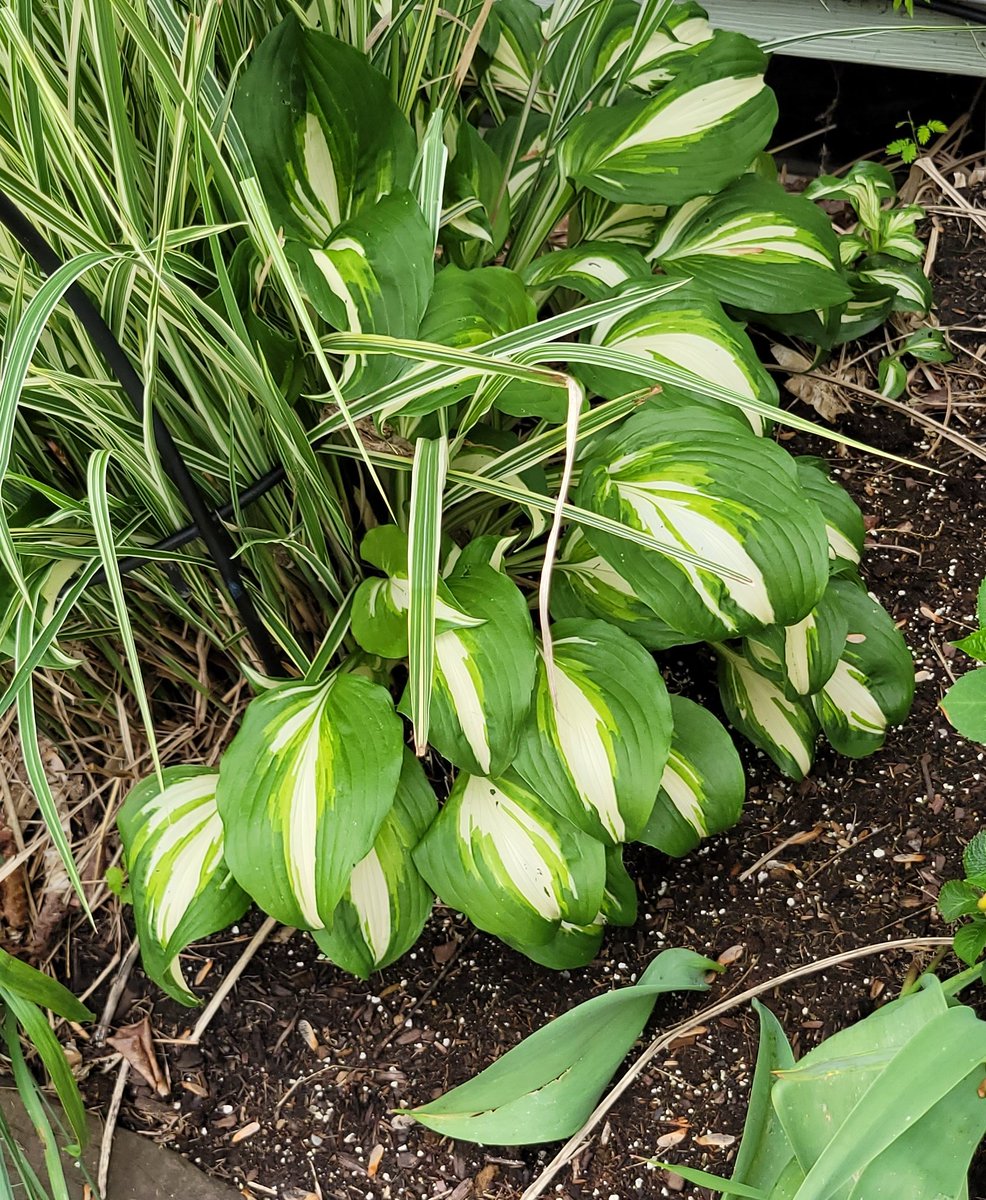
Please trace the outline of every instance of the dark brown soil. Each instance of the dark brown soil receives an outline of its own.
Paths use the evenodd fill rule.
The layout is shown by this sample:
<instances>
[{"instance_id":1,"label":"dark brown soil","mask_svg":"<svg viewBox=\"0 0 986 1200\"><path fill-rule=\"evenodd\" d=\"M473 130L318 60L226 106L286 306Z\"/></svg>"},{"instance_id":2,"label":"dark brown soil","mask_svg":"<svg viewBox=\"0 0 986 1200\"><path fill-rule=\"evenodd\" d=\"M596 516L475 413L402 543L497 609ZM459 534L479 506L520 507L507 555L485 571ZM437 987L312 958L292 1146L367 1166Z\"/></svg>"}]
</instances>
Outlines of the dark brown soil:
<instances>
[{"instance_id":1,"label":"dark brown soil","mask_svg":"<svg viewBox=\"0 0 986 1200\"><path fill-rule=\"evenodd\" d=\"M538 967L439 906L415 950L366 985L319 959L311 939L300 933L277 935L261 949L197 1049L163 1042L173 1091L165 1102L140 1087L127 1092L122 1118L255 1197L319 1195L336 1200L456 1200L518 1197L557 1147L503 1150L453 1144L392 1113L399 1106L417 1104L466 1079L547 1020L603 990L632 982L661 948L683 945L715 957L738 945L743 953L711 992L715 999L839 951L896 938L947 933L933 907L941 882L958 871L962 847L986 816L984 751L953 734L937 706L951 675L967 666L948 644L971 629L976 588L986 571L984 462L924 433L903 414L858 405L841 421L843 433L938 468L940 475L826 447L837 475L858 499L871 531L864 569L871 588L893 612L914 654L919 685L913 715L879 755L853 762L822 751L810 780L792 785L759 754L749 754L749 801L741 825L680 863L638 846L627 854L641 897L637 928L609 932L601 957L587 970L555 974ZM584 1154L547 1189L553 1197L614 1199L699 1194L640 1161L653 1154L728 1175L737 1144L705 1148L696 1140L709 1133L739 1139L756 1043L749 1009L738 1009L651 1066L616 1106ZM799 982L766 997L800 1052L895 994L915 961L900 951L877 956ZM986 240L970 221L944 220L935 269L943 322L979 326L984 311ZM981 443L978 373L984 336L971 338L946 387L940 367L914 380L915 396L927 395L927 411ZM150 987L138 969L115 1017L121 1024L149 1011L158 1037L175 1039L195 1020ZM257 918L190 954L189 975L213 961L201 991L209 993L240 955ZM667 664L671 683L702 699L709 693L705 658L690 654ZM658 1003L651 1033L709 1002L695 996ZM986 1171L974 1174L971 1196L986 1198ZM255 1121L260 1128L240 1141L234 1135ZM94 1100L109 1089L92 1074ZM813 838L781 848L796 833ZM790 448L819 450L798 438ZM102 964L88 961L90 979Z\"/></svg>"}]
</instances>

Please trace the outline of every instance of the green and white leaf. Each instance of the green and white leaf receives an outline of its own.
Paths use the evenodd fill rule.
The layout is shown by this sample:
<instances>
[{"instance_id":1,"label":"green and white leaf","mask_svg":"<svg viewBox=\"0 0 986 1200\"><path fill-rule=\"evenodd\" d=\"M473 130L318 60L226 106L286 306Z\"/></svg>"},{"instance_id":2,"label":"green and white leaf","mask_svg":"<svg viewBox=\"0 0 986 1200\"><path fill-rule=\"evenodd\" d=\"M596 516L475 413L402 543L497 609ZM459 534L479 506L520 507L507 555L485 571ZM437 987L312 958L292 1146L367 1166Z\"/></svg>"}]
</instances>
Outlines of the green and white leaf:
<instances>
[{"instance_id":1,"label":"green and white leaf","mask_svg":"<svg viewBox=\"0 0 986 1200\"><path fill-rule=\"evenodd\" d=\"M701 281L723 302L762 313L800 312L809 296L818 309L847 301L852 293L841 274L836 239L826 214L802 197L790 195L781 185L747 174L715 196L695 197L666 220L648 257L670 274L680 273Z\"/></svg>"},{"instance_id":2,"label":"green and white leaf","mask_svg":"<svg viewBox=\"0 0 986 1200\"><path fill-rule=\"evenodd\" d=\"M640 252L632 247L613 242L583 242L574 247L552 251L537 258L525 269L524 280L539 307L548 299L556 288L566 288L578 293L590 301L603 299L623 283L633 280L648 280L652 275L652 270Z\"/></svg>"},{"instance_id":3,"label":"green and white leaf","mask_svg":"<svg viewBox=\"0 0 986 1200\"><path fill-rule=\"evenodd\" d=\"M606 876L605 852L602 844L569 822L518 779L490 779L461 772L439 816L413 853L418 869L442 901L465 914L478 928L519 945L544 945L553 939L562 922L580 926L592 923L602 907Z\"/></svg>"},{"instance_id":4,"label":"green and white leaf","mask_svg":"<svg viewBox=\"0 0 986 1200\"><path fill-rule=\"evenodd\" d=\"M455 139L454 154L447 167L445 192L446 215L443 221L441 239L453 262L462 267L478 267L492 260L502 249L510 227L510 195L506 191L500 195L504 166L491 146L470 123L463 118L459 123Z\"/></svg>"},{"instance_id":5,"label":"green and white leaf","mask_svg":"<svg viewBox=\"0 0 986 1200\"><path fill-rule=\"evenodd\" d=\"M586 832L610 846L636 839L654 807L658 781L666 763L671 737L671 710L665 686L653 657L628 635L605 622L573 619L558 622L552 629L554 668L550 678L544 661L539 663L532 710L512 768L552 807Z\"/></svg>"},{"instance_id":6,"label":"green and white leaf","mask_svg":"<svg viewBox=\"0 0 986 1200\"><path fill-rule=\"evenodd\" d=\"M674 857L682 857L697 847L703 839L729 829L740 819L746 792L744 769L731 737L721 723L704 707L682 696L672 695L670 699L673 723L670 753L662 776L659 794L647 824L636 840Z\"/></svg>"},{"instance_id":7,"label":"green and white leaf","mask_svg":"<svg viewBox=\"0 0 986 1200\"><path fill-rule=\"evenodd\" d=\"M731 416L696 406L663 411L653 408L639 412L601 442L583 470L576 503L718 564L719 573L673 559L595 529L586 529L586 537L660 619L680 630L683 640L718 640L773 624L788 624L802 619L818 603L828 578L828 551L822 513L799 485L792 459L774 443L757 437Z\"/></svg>"},{"instance_id":8,"label":"green and white leaf","mask_svg":"<svg viewBox=\"0 0 986 1200\"><path fill-rule=\"evenodd\" d=\"M838 575L848 573L854 574L859 564L864 544L865 528L862 513L844 488L829 477L827 464L823 460L806 456L795 458L799 482L805 491L818 506L824 516L831 574Z\"/></svg>"},{"instance_id":9,"label":"green and white leaf","mask_svg":"<svg viewBox=\"0 0 986 1200\"><path fill-rule=\"evenodd\" d=\"M896 188L891 171L879 164L867 160L855 164L843 178L832 176L822 176L810 183L803 194L810 200L833 199L847 200L851 203L865 229L872 232L880 228L884 204L896 196Z\"/></svg>"},{"instance_id":10,"label":"green and white leaf","mask_svg":"<svg viewBox=\"0 0 986 1200\"><path fill-rule=\"evenodd\" d=\"M484 40L491 40L485 33L495 34L496 40L486 69L484 82L489 89L520 101L525 101L538 66L542 45L541 21L543 16L542 10L530 0L500 0L493 9L492 18L484 32ZM547 97L537 88L533 95L533 106L538 110L547 111Z\"/></svg>"},{"instance_id":11,"label":"green and white leaf","mask_svg":"<svg viewBox=\"0 0 986 1200\"><path fill-rule=\"evenodd\" d=\"M140 781L130 792L117 817L129 878L144 971L167 993L184 1004L198 1004L183 975L178 955L189 943L226 927L240 918L250 905L250 898L235 881L224 858L224 833L216 802L218 772L208 767L177 766L164 769L160 783L156 775Z\"/></svg>"},{"instance_id":12,"label":"green and white leaf","mask_svg":"<svg viewBox=\"0 0 986 1200\"><path fill-rule=\"evenodd\" d=\"M714 193L744 172L751 160L766 144L777 116L776 100L762 78L766 60L755 43L737 34L722 34L652 98L622 100L611 106L599 106L574 119L559 149L563 170L577 185L621 203L680 205L695 196Z\"/></svg>"},{"instance_id":13,"label":"green and white leaf","mask_svg":"<svg viewBox=\"0 0 986 1200\"><path fill-rule=\"evenodd\" d=\"M907 384L907 369L901 358L895 355L881 357L878 368L878 386L880 394L889 399L897 399L905 392Z\"/></svg>"},{"instance_id":14,"label":"green and white leaf","mask_svg":"<svg viewBox=\"0 0 986 1200\"><path fill-rule=\"evenodd\" d=\"M268 914L285 924L304 929L329 928L356 865L368 855L394 802L402 762L403 730L388 691L361 675L341 673L315 685L291 681L260 695L249 704L237 733L222 759L216 799L226 832L225 857L238 882Z\"/></svg>"},{"instance_id":15,"label":"green and white leaf","mask_svg":"<svg viewBox=\"0 0 986 1200\"><path fill-rule=\"evenodd\" d=\"M774 626L747 637L743 644L743 651L756 670L781 686L791 698L808 696L819 691L832 676L847 644L848 622L834 581L830 581L829 586L816 607L801 621L785 627Z\"/></svg>"},{"instance_id":16,"label":"green and white leaf","mask_svg":"<svg viewBox=\"0 0 986 1200\"><path fill-rule=\"evenodd\" d=\"M345 970L364 979L402 956L418 939L432 907L433 895L414 865L411 853L438 815L438 803L418 760L405 748L395 800L376 837L371 851L354 867L345 893L333 916L331 929L313 930L313 938L327 957Z\"/></svg>"},{"instance_id":17,"label":"green and white leaf","mask_svg":"<svg viewBox=\"0 0 986 1200\"><path fill-rule=\"evenodd\" d=\"M893 289L895 296L892 311L911 312L926 315L932 307L933 296L930 282L923 272L919 264L906 262L886 254L869 256L858 263L856 269L857 274L862 283Z\"/></svg>"},{"instance_id":18,"label":"green and white leaf","mask_svg":"<svg viewBox=\"0 0 986 1200\"><path fill-rule=\"evenodd\" d=\"M832 677L811 700L825 736L838 752L851 757L862 757L880 748L890 727L903 721L911 706L915 689L914 662L901 634L890 615L858 585L848 580L833 580L832 585L848 622L849 631L845 649Z\"/></svg>"},{"instance_id":19,"label":"green and white leaf","mask_svg":"<svg viewBox=\"0 0 986 1200\"><path fill-rule=\"evenodd\" d=\"M676 3L671 12L640 45L634 48L634 35L639 17L639 7L633 3L614 6L616 21L600 47L595 66L595 77L601 80L611 79L616 68L621 67L625 83L649 95L661 84L671 79L681 67L681 55L693 54L713 39L714 32L703 9L697 3ZM623 61L627 53L634 49L631 62Z\"/></svg>"},{"instance_id":20,"label":"green and white leaf","mask_svg":"<svg viewBox=\"0 0 986 1200\"><path fill-rule=\"evenodd\" d=\"M802 780L809 772L812 765L818 726L810 705L802 699L789 699L781 687L755 669L743 655L725 645L717 645L715 649L719 659L719 691L725 713L731 724L750 741L770 757L783 772L796 780Z\"/></svg>"},{"instance_id":21,"label":"green and white leaf","mask_svg":"<svg viewBox=\"0 0 986 1200\"><path fill-rule=\"evenodd\" d=\"M667 205L617 204L588 192L583 192L569 220L573 242L585 243L598 242L614 242L620 246L637 248L646 251L653 246L659 226L667 214Z\"/></svg>"},{"instance_id":22,"label":"green and white leaf","mask_svg":"<svg viewBox=\"0 0 986 1200\"><path fill-rule=\"evenodd\" d=\"M635 313L598 323L589 336L590 343L642 358L649 363L668 364L691 372L738 395L776 404L778 390L760 362L742 326L728 318L719 303L703 285L687 282L676 288L644 299ZM576 370L592 391L609 399L645 387L648 381L631 373L582 363ZM664 385L658 403L670 398L688 400L726 411L736 420L739 412L736 406L713 400L673 385ZM761 414L743 410L751 427L760 434L766 426Z\"/></svg>"}]
</instances>

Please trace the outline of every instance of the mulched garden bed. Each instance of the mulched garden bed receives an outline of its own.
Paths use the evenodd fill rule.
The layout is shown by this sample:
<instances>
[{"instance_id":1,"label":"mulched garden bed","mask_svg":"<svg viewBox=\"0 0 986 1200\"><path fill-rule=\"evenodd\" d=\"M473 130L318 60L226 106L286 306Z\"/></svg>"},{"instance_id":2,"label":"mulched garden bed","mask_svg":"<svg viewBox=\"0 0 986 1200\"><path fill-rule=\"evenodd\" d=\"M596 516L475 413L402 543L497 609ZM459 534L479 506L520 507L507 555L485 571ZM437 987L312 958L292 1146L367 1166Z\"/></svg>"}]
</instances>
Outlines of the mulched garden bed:
<instances>
[{"instance_id":1,"label":"mulched garden bed","mask_svg":"<svg viewBox=\"0 0 986 1200\"><path fill-rule=\"evenodd\" d=\"M792 785L757 753L748 753L750 795L741 825L680 863L638 846L626 858L639 887L640 919L635 929L610 931L599 959L586 970L550 974L439 906L414 952L364 984L321 960L306 934L278 931L263 945L197 1047L173 1043L195 1020L133 972L113 1020L120 1025L149 1015L170 1075L171 1095L162 1099L143 1086L127 1087L121 1118L126 1125L161 1140L249 1196L298 1200L310 1194L335 1200L456 1200L519 1197L557 1148L488 1149L449 1142L393 1113L397 1107L421 1103L472 1075L547 1020L612 986L630 983L665 946L682 946L735 960L709 995L659 1001L649 1031L654 1032L718 999L798 966L868 943L947 933L933 907L941 882L958 871L962 847L986 816L984 751L954 735L937 706L944 687L969 664L948 645L972 627L977 585L986 572L984 463L896 412L849 395L853 407L838 421L841 432L935 468L940 475L796 438L797 449L826 455L865 513L871 546L863 564L869 584L894 614L914 654L919 683L912 717L879 754L856 763L822 751L810 780ZM545 1194L573 1199L702 1195L640 1160L655 1155L728 1175L742 1129L756 1041L755 1023L745 1005L654 1060ZM898 951L854 962L764 996L800 1052L896 994L906 974L929 961ZM934 271L942 324L981 326L986 296L986 234L965 216L943 214ZM935 365L914 378L912 404L983 445L981 375L986 330L954 335L965 350L946 373ZM202 968L206 995L238 959L260 918L194 949L186 973ZM710 688L695 682L712 663L691 652L665 662L669 682L715 704ZM75 981L95 978L111 954L78 941ZM105 1103L114 1080L95 1064L86 1082L92 1101ZM977 1171L970 1195L986 1197L986 1170ZM89 1002L101 1007L105 986Z\"/></svg>"}]
</instances>

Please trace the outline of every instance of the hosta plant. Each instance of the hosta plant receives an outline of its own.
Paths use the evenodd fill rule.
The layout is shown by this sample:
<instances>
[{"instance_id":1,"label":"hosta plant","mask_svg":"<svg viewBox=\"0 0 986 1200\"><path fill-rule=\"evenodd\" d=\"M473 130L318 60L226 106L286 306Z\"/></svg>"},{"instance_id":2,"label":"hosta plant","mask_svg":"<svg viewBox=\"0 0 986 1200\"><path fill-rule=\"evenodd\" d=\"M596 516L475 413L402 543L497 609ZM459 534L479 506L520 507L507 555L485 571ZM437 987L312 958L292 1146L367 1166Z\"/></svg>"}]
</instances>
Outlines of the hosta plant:
<instances>
[{"instance_id":1,"label":"hosta plant","mask_svg":"<svg viewBox=\"0 0 986 1200\"><path fill-rule=\"evenodd\" d=\"M230 6L186 27L170 0L152 0L152 21L123 4L118 16L145 61L136 76L167 113L127 132L126 106L113 105L105 146L174 136L165 199L142 210L144 155L123 156L136 180L119 236L168 209L148 278L116 259L110 219L106 256L87 259L135 352L160 367L154 395L208 486L248 492L231 506L264 619L285 657L281 674L244 664L256 693L216 771L191 764L157 769L133 791L120 817L146 968L178 999L191 999L178 959L185 944L236 917L250 898L279 920L309 931L329 958L362 976L396 959L418 937L434 894L536 961L561 969L590 961L608 924L632 924L636 897L621 851L635 840L679 856L739 819L745 771L719 717L665 688L659 652L702 642L695 664L717 660L722 706L731 724L796 779L808 772L819 735L850 756L873 752L910 706L914 670L897 628L861 583L862 515L819 460L793 457L770 436L776 423L813 428L782 410L746 324L784 325L823 346L862 294L889 295L879 259L909 245L907 230L885 228L883 177L852 177L849 194L873 192L873 240L862 263L844 253L823 209L782 189L765 152L777 112L760 48L744 36L713 30L696 3L496 0L488 7L413 5L382 14L358 4L280 14L278 5ZM112 609L146 714L139 649L156 654L158 626L142 624L148 595L222 653L248 654L214 609L199 557L147 545L147 508L165 532L174 497L159 494L139 424L115 411L99 424L76 422L68 448L88 486L85 504L46 487L41 511L0 527L0 559L20 572L10 591L19 695L74 607L92 605L85 573L56 588L57 611L41 615L51 562L27 562L28 548L96 545L108 572ZM61 294L53 284L25 302L13 283L20 334L3 397L25 390L51 421L67 405L27 379L30 351L53 354L38 334ZM120 546L150 558L128 605L115 570ZM284 469L259 509L249 472L273 454ZM63 363L45 358L43 380L66 392ZM106 26L95 26L101 62L112 63ZM40 223L52 220L33 188L23 188ZM59 88L40 91L57 109Z\"/></svg>"}]
</instances>

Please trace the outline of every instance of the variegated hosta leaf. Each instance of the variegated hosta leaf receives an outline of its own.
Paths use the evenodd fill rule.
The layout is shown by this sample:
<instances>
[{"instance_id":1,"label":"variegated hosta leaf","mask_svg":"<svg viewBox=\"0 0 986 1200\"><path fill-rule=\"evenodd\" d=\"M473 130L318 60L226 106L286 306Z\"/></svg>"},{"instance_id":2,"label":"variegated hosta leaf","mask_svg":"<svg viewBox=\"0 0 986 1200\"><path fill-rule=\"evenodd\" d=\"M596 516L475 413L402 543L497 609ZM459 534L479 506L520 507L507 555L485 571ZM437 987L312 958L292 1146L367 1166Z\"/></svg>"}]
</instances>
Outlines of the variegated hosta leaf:
<instances>
[{"instance_id":1,"label":"variegated hosta leaf","mask_svg":"<svg viewBox=\"0 0 986 1200\"><path fill-rule=\"evenodd\" d=\"M311 247L324 245L338 225L385 195L410 185L415 153L415 139L409 123L391 98L389 83L360 52L325 33L306 28L292 15L282 20L261 44L235 90L234 112L246 141L275 225L283 228L288 240L298 240Z\"/></svg>"},{"instance_id":2,"label":"variegated hosta leaf","mask_svg":"<svg viewBox=\"0 0 986 1200\"><path fill-rule=\"evenodd\" d=\"M809 301L817 309L847 301L851 292L840 271L837 242L828 218L807 199L787 193L781 185L747 174L717 195L690 200L665 222L648 257L670 274L684 274L704 282L722 302L761 312L800 312Z\"/></svg>"},{"instance_id":3,"label":"variegated hosta leaf","mask_svg":"<svg viewBox=\"0 0 986 1200\"><path fill-rule=\"evenodd\" d=\"M606 879L603 902L600 915L605 924L623 927L631 927L636 923L638 909L637 888L623 863L623 846L615 846L606 848Z\"/></svg>"},{"instance_id":4,"label":"variegated hosta leaf","mask_svg":"<svg viewBox=\"0 0 986 1200\"><path fill-rule=\"evenodd\" d=\"M482 475L507 452L519 444L516 435L507 431L486 426L480 426L472 430L464 447L455 457L451 465L453 470ZM541 495L548 495L549 487L542 467L533 467L519 474L513 473L497 476L517 488L528 489ZM526 514L531 526L526 542L538 538L548 528L548 520L543 510L530 505L526 506L518 499L518 507Z\"/></svg>"},{"instance_id":5,"label":"variegated hosta leaf","mask_svg":"<svg viewBox=\"0 0 986 1200\"><path fill-rule=\"evenodd\" d=\"M791 698L808 696L819 691L832 675L845 648L848 624L834 581L830 581L828 588L816 607L801 621L789 626L774 626L749 636L743 643L744 652L756 670L778 684Z\"/></svg>"},{"instance_id":6,"label":"variegated hosta leaf","mask_svg":"<svg viewBox=\"0 0 986 1200\"><path fill-rule=\"evenodd\" d=\"M456 134L454 155L448 163L444 196L446 209L451 214L443 224L440 237L453 262L463 267L477 267L492 260L502 248L510 226L510 198L508 194L500 194L504 167L494 150L473 126L462 118Z\"/></svg>"},{"instance_id":7,"label":"variegated hosta leaf","mask_svg":"<svg viewBox=\"0 0 986 1200\"><path fill-rule=\"evenodd\" d=\"M681 640L718 640L774 624L788 624L800 620L819 602L828 578L828 551L822 513L799 485L793 461L777 444L756 436L731 417L700 407L642 410L599 444L593 457L585 464L575 502L717 564L722 574L659 553L594 529L585 530L588 540L661 620L681 630Z\"/></svg>"},{"instance_id":8,"label":"variegated hosta leaf","mask_svg":"<svg viewBox=\"0 0 986 1200\"><path fill-rule=\"evenodd\" d=\"M755 43L738 34L721 34L653 98L598 106L574 119L560 147L563 169L580 186L619 202L647 204L681 204L695 196L717 192L739 175L766 144L777 116L776 100L762 78L766 60Z\"/></svg>"},{"instance_id":9,"label":"variegated hosta leaf","mask_svg":"<svg viewBox=\"0 0 986 1200\"><path fill-rule=\"evenodd\" d=\"M810 183L803 194L810 200L831 199L848 200L854 207L864 227L871 231L880 227L883 204L896 196L896 187L891 172L881 165L866 160L854 165L844 177L822 176Z\"/></svg>"},{"instance_id":10,"label":"variegated hosta leaf","mask_svg":"<svg viewBox=\"0 0 986 1200\"><path fill-rule=\"evenodd\" d=\"M781 770L796 780L802 780L811 769L818 727L809 703L801 699L789 699L780 686L758 672L742 654L724 645L717 645L715 649L719 657L719 689L724 711L731 724L750 741L770 757Z\"/></svg>"},{"instance_id":11,"label":"variegated hosta leaf","mask_svg":"<svg viewBox=\"0 0 986 1200\"><path fill-rule=\"evenodd\" d=\"M883 745L888 728L904 720L912 703L915 685L913 660L901 634L889 614L858 585L848 580L834 580L832 584L848 622L849 632L844 652L832 676L812 701L825 736L838 752L851 757L861 757L873 752Z\"/></svg>"},{"instance_id":12,"label":"variegated hosta leaf","mask_svg":"<svg viewBox=\"0 0 986 1200\"><path fill-rule=\"evenodd\" d=\"M829 550L830 573L834 575L855 574L861 558L865 535L863 516L858 507L843 487L829 477L825 460L803 456L795 460L799 481L803 489L815 502L823 514Z\"/></svg>"},{"instance_id":13,"label":"variegated hosta leaf","mask_svg":"<svg viewBox=\"0 0 986 1200\"><path fill-rule=\"evenodd\" d=\"M531 705L536 663L532 622L525 598L513 582L494 568L460 558L445 582L456 608L479 622L446 629L435 636L435 669L429 732L430 743L454 765L473 774L498 776L511 765ZM408 701L406 694L399 707L405 712Z\"/></svg>"},{"instance_id":14,"label":"variegated hosta leaf","mask_svg":"<svg viewBox=\"0 0 986 1200\"><path fill-rule=\"evenodd\" d=\"M916 224L926 216L925 210L918 205L908 205L888 209L883 212L879 234L875 241L875 247L881 253L903 260L917 263L923 261L926 249L924 242L915 232Z\"/></svg>"},{"instance_id":15,"label":"variegated hosta leaf","mask_svg":"<svg viewBox=\"0 0 986 1200\"><path fill-rule=\"evenodd\" d=\"M570 240L574 243L603 242L649 250L653 246L659 225L667 215L667 206L616 204L592 193L583 192L570 218Z\"/></svg>"},{"instance_id":16,"label":"variegated hosta leaf","mask_svg":"<svg viewBox=\"0 0 986 1200\"><path fill-rule=\"evenodd\" d=\"M745 797L745 776L742 764L731 737L719 721L705 707L673 694L670 698L673 721L673 732L669 758L663 773L657 801L645 828L637 840L674 857L681 857L696 848L702 839L730 828L740 819Z\"/></svg>"},{"instance_id":17,"label":"variegated hosta leaf","mask_svg":"<svg viewBox=\"0 0 986 1200\"><path fill-rule=\"evenodd\" d=\"M533 293L538 307L559 287L570 289L590 300L602 300L621 284L633 280L645 280L651 277L652 271L640 252L631 247L607 242L594 243L582 242L578 246L550 252L534 260L524 272L525 283Z\"/></svg>"},{"instance_id":18,"label":"variegated hosta leaf","mask_svg":"<svg viewBox=\"0 0 986 1200\"><path fill-rule=\"evenodd\" d=\"M199 1002L188 987L179 963L179 954L190 942L205 937L239 919L250 905L250 899L233 878L223 856L224 834L215 799L218 772L207 767L175 766L162 771L163 788L156 777L145 778L131 790L117 818L130 881L135 919L145 973L176 1000L189 1005Z\"/></svg>"},{"instance_id":19,"label":"variegated hosta leaf","mask_svg":"<svg viewBox=\"0 0 986 1200\"><path fill-rule=\"evenodd\" d=\"M485 73L485 81L488 87L522 102L526 100L534 72L537 67L542 45L541 23L543 15L542 9L530 0L496 0L480 43L485 48L489 46L489 60ZM547 99L543 86L534 92L533 105L536 110L547 111Z\"/></svg>"},{"instance_id":20,"label":"variegated hosta leaf","mask_svg":"<svg viewBox=\"0 0 986 1200\"><path fill-rule=\"evenodd\" d=\"M304 289L321 316L338 331L406 337L416 337L433 287L434 240L415 198L405 190L384 197L374 206L339 226L323 247L292 243L286 249L298 268ZM369 390L395 378L404 368L404 362L395 356L373 355L364 359L349 355L343 361L342 382L352 391L358 379L361 390Z\"/></svg>"},{"instance_id":21,"label":"variegated hosta leaf","mask_svg":"<svg viewBox=\"0 0 986 1200\"><path fill-rule=\"evenodd\" d=\"M859 338L883 325L893 310L898 293L893 285L864 280L854 273L848 278L854 294L844 307L840 306L840 323L838 332L832 344L837 345Z\"/></svg>"},{"instance_id":22,"label":"variegated hosta leaf","mask_svg":"<svg viewBox=\"0 0 986 1200\"><path fill-rule=\"evenodd\" d=\"M417 941L430 912L434 896L415 867L411 853L438 815L437 801L418 760L406 747L395 800L368 854L353 869L346 892L334 914L331 929L313 930L313 938L328 958L347 971L364 979L403 955Z\"/></svg>"},{"instance_id":23,"label":"variegated hosta leaf","mask_svg":"<svg viewBox=\"0 0 986 1200\"><path fill-rule=\"evenodd\" d=\"M387 690L359 675L340 673L320 684L289 682L260 695L248 705L241 726L222 759L216 799L226 832L226 858L237 881L270 916L287 925L308 929L331 928L333 915L348 886L353 869L369 852L393 803L402 764L403 730Z\"/></svg>"},{"instance_id":24,"label":"variegated hosta leaf","mask_svg":"<svg viewBox=\"0 0 986 1200\"><path fill-rule=\"evenodd\" d=\"M858 263L856 269L859 279L864 283L893 289L895 296L893 303L893 311L914 312L924 315L930 311L933 301L931 284L918 263L904 262L888 254L870 255Z\"/></svg>"},{"instance_id":25,"label":"variegated hosta leaf","mask_svg":"<svg viewBox=\"0 0 986 1200\"><path fill-rule=\"evenodd\" d=\"M670 745L671 715L666 689L653 657L628 635L602 621L566 620L553 625L554 662L553 695L544 661L539 665L533 707L512 767L545 801L579 827L610 846L634 839L649 818Z\"/></svg>"},{"instance_id":26,"label":"variegated hosta leaf","mask_svg":"<svg viewBox=\"0 0 986 1200\"><path fill-rule=\"evenodd\" d=\"M576 527L569 534L556 564L552 580L551 613L555 620L574 617L598 618L618 627L649 650L662 650L683 643L683 636L657 617L637 595L627 581L587 541L580 527Z\"/></svg>"},{"instance_id":27,"label":"variegated hosta leaf","mask_svg":"<svg viewBox=\"0 0 986 1200\"><path fill-rule=\"evenodd\" d=\"M712 39L714 34L703 9L696 3L678 3L637 52L625 71L626 82L632 87L649 94L660 84L669 81L681 68L683 55L691 56L702 51ZM620 4L614 9L613 26L604 39L599 51L594 73L596 79L611 78L619 69L632 41L636 23L639 19L639 6L632 4Z\"/></svg>"},{"instance_id":28,"label":"variegated hosta leaf","mask_svg":"<svg viewBox=\"0 0 986 1200\"><path fill-rule=\"evenodd\" d=\"M764 368L742 326L728 318L719 303L703 285L686 283L668 292L641 300L640 308L627 316L598 323L590 336L590 342L653 362L669 364L690 371L734 393L776 404L777 388ZM581 363L576 371L591 390L609 399L624 395L647 384L632 373ZM711 408L721 408L734 418L739 415L736 406L698 396L674 385L663 385L663 398L683 397ZM759 414L747 412L746 417L755 432L763 432L765 422Z\"/></svg>"},{"instance_id":29,"label":"variegated hosta leaf","mask_svg":"<svg viewBox=\"0 0 986 1200\"><path fill-rule=\"evenodd\" d=\"M562 817L518 779L493 780L461 772L439 816L413 854L418 868L442 901L464 913L477 927L518 945L544 945L552 939L562 923L586 926L594 921L603 904L606 876L604 846Z\"/></svg>"}]
</instances>

